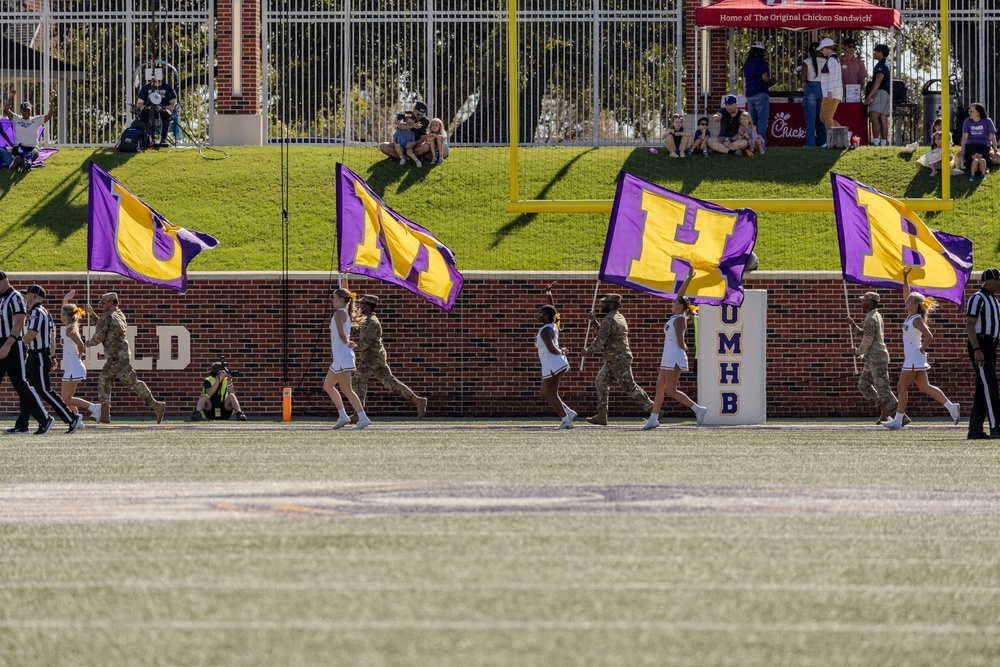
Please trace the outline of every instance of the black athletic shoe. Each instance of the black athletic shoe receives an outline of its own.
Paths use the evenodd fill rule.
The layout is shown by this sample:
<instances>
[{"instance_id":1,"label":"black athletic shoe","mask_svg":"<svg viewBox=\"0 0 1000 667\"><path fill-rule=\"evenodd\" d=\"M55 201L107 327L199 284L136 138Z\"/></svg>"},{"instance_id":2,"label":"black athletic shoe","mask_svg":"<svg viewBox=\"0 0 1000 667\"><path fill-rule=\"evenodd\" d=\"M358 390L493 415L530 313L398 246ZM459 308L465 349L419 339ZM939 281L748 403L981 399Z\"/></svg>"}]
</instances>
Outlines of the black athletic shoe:
<instances>
[{"instance_id":1,"label":"black athletic shoe","mask_svg":"<svg viewBox=\"0 0 1000 667\"><path fill-rule=\"evenodd\" d=\"M984 431L979 431L977 432L969 432L967 436L967 440L982 439L989 439L992 437Z\"/></svg>"},{"instance_id":2,"label":"black athletic shoe","mask_svg":"<svg viewBox=\"0 0 1000 667\"><path fill-rule=\"evenodd\" d=\"M236 413L236 417L238 421L247 421L247 416L241 411Z\"/></svg>"},{"instance_id":3,"label":"black athletic shoe","mask_svg":"<svg viewBox=\"0 0 1000 667\"><path fill-rule=\"evenodd\" d=\"M35 435L44 435L48 433L54 424L55 418L50 415L45 422L41 423L39 427L35 432Z\"/></svg>"},{"instance_id":4,"label":"black athletic shoe","mask_svg":"<svg viewBox=\"0 0 1000 667\"><path fill-rule=\"evenodd\" d=\"M5 430L4 432L11 435L22 434L26 434L29 432L27 428L23 429L19 429L15 427L12 427Z\"/></svg>"},{"instance_id":5,"label":"black athletic shoe","mask_svg":"<svg viewBox=\"0 0 1000 667\"><path fill-rule=\"evenodd\" d=\"M77 414L74 419L71 423L66 433L69 434L75 433L77 430L83 428L83 415Z\"/></svg>"}]
</instances>

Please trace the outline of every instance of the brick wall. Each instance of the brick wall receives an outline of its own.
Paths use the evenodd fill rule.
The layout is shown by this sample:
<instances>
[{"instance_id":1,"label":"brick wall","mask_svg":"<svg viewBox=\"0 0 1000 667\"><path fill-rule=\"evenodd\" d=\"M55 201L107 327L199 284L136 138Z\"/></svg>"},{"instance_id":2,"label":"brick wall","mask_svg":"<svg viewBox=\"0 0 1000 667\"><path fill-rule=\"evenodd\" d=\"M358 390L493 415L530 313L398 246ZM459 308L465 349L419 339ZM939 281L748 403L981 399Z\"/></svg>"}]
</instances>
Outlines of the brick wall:
<instances>
[{"instance_id":1,"label":"brick wall","mask_svg":"<svg viewBox=\"0 0 1000 667\"><path fill-rule=\"evenodd\" d=\"M390 364L397 376L419 393L428 396L430 416L541 416L549 413L539 394L538 360L534 346L537 306L544 302L544 285L556 279L555 296L565 322L560 342L571 349L572 371L562 380L562 398L582 414L594 409L594 393L591 384L600 364L596 357L588 358L583 372L577 371L595 279L591 273L509 273L467 272L464 292L450 314L396 287L353 278L351 289L378 294ZM91 277L92 299L109 290L118 290L128 322L138 328L134 355L145 358L158 356L156 325L185 326L191 334L191 365L183 370L139 370L138 375L167 403L169 415L188 415L210 364L224 353L231 367L246 373L236 386L250 416L279 415L282 389L280 283L278 273L217 274L193 273L186 296L104 275ZM768 291L768 413L770 417L875 416L875 411L858 395L849 349L842 282L837 272L752 273L747 286ZM289 374L296 414L330 415L332 402L320 391L329 360L330 277L324 273L292 274ZM932 318L931 379L968 412L974 385L964 345L964 314L958 307L945 303ZM636 382L653 393L666 315L666 302L602 283L600 290L624 293L623 313L630 324ZM11 274L12 284L21 289L37 281L53 296L47 305L54 312L63 293L71 287L85 293L86 274ZM883 308L894 381L902 357L900 328L903 318L901 293L882 292L888 304ZM369 411L374 415L412 415L414 408L375 383L369 389ZM114 393L114 415L150 414L132 393L119 386ZM640 410L618 388L612 388L611 415L640 417ZM944 416L944 410L922 395L911 403L912 416ZM0 411L9 416L16 411L16 396L7 381L0 383ZM848 286L854 319L862 321L858 298L865 290L860 286ZM78 392L92 401L96 396L96 370ZM697 397L694 369L682 379L682 390ZM677 404L667 404L671 415L685 413Z\"/></svg>"},{"instance_id":2,"label":"brick wall","mask_svg":"<svg viewBox=\"0 0 1000 667\"><path fill-rule=\"evenodd\" d=\"M219 114L260 114L261 68L260 38L261 30L260 20L261 14L260 0L242 0L242 26L233 26L232 0L217 0L217 19L216 55L218 64L216 109ZM239 95L234 95L234 74L231 66L234 42L237 38L241 43L242 90Z\"/></svg>"}]
</instances>

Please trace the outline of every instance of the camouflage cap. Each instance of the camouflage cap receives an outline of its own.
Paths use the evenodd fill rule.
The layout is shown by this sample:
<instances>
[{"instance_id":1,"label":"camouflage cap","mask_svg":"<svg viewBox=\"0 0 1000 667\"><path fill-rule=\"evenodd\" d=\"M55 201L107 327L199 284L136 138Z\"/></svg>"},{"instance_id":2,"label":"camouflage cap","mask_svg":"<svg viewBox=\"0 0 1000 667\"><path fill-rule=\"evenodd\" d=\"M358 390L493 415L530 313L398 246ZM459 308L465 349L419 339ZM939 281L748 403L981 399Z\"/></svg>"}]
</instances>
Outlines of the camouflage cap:
<instances>
[{"instance_id":1,"label":"camouflage cap","mask_svg":"<svg viewBox=\"0 0 1000 667\"><path fill-rule=\"evenodd\" d=\"M609 302L616 303L620 305L622 304L622 296L618 294L605 294L602 298L602 302Z\"/></svg>"},{"instance_id":2,"label":"camouflage cap","mask_svg":"<svg viewBox=\"0 0 1000 667\"><path fill-rule=\"evenodd\" d=\"M879 294L875 292L870 291L865 293L859 298L862 300L869 300L876 304L880 304L880 298Z\"/></svg>"},{"instance_id":3,"label":"camouflage cap","mask_svg":"<svg viewBox=\"0 0 1000 667\"><path fill-rule=\"evenodd\" d=\"M119 299L117 292L109 292L104 294L100 297L99 301L103 303L112 301L117 302Z\"/></svg>"},{"instance_id":4,"label":"camouflage cap","mask_svg":"<svg viewBox=\"0 0 1000 667\"><path fill-rule=\"evenodd\" d=\"M368 304L372 306L378 306L379 302L379 297L375 295L364 295L359 299L359 303L364 303Z\"/></svg>"}]
</instances>

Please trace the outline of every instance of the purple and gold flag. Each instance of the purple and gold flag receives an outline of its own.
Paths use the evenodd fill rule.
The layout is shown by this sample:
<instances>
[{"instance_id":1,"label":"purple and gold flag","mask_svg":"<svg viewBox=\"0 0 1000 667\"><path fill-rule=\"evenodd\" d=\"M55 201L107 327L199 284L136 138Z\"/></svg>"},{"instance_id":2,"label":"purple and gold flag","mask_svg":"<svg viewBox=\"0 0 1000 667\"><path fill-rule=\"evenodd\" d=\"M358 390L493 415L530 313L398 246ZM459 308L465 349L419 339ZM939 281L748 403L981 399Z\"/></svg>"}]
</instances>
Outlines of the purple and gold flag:
<instances>
[{"instance_id":1,"label":"purple and gold flag","mask_svg":"<svg viewBox=\"0 0 1000 667\"><path fill-rule=\"evenodd\" d=\"M599 274L602 280L665 298L673 298L691 268L695 272L685 294L695 303L740 305L743 300L742 275L755 243L757 230L756 213L749 209L732 210L665 189L621 171Z\"/></svg>"},{"instance_id":2,"label":"purple and gold flag","mask_svg":"<svg viewBox=\"0 0 1000 667\"><path fill-rule=\"evenodd\" d=\"M187 289L186 269L189 263L200 251L216 247L220 242L207 234L187 230L172 224L126 189L115 179L91 161L88 214L88 270L113 272L140 282L159 285L184 294Z\"/></svg>"},{"instance_id":3,"label":"purple and gold flag","mask_svg":"<svg viewBox=\"0 0 1000 667\"><path fill-rule=\"evenodd\" d=\"M909 207L885 194L839 174L831 173L843 275L844 280L869 286L901 290L903 267L915 267L909 276L911 286L923 294L962 304L964 299L964 288L971 274L973 263L972 243L969 239L929 228Z\"/></svg>"},{"instance_id":4,"label":"purple and gold flag","mask_svg":"<svg viewBox=\"0 0 1000 667\"><path fill-rule=\"evenodd\" d=\"M363 180L344 165L337 163L337 245L340 271L369 276L402 287L447 310L452 308L463 285L463 278L456 267L453 253L430 232L389 208L367 185Z\"/></svg>"}]
</instances>

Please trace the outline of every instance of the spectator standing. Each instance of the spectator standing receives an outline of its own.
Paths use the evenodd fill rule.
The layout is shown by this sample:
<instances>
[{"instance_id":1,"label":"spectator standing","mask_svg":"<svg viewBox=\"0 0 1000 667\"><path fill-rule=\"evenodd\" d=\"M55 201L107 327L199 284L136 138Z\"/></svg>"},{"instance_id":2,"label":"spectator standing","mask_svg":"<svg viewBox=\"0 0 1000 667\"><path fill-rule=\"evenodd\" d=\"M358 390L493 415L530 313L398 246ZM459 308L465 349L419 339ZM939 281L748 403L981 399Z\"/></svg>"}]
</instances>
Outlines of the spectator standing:
<instances>
[{"instance_id":1,"label":"spectator standing","mask_svg":"<svg viewBox=\"0 0 1000 667\"><path fill-rule=\"evenodd\" d=\"M873 77L870 89L866 93L864 104L869 107L869 115L872 131L871 144L876 146L881 145L889 145L888 136L888 120L891 109L891 98L890 91L891 79L888 61L889 49L887 45L881 44L874 47L873 56L876 62L872 73Z\"/></svg>"},{"instance_id":2,"label":"spectator standing","mask_svg":"<svg viewBox=\"0 0 1000 667\"><path fill-rule=\"evenodd\" d=\"M746 88L747 106L753 125L760 129L766 138L769 119L769 113L770 99L768 90L775 82L771 75L770 69L765 57L765 50L763 41L754 42L742 67Z\"/></svg>"},{"instance_id":3,"label":"spectator standing","mask_svg":"<svg viewBox=\"0 0 1000 667\"><path fill-rule=\"evenodd\" d=\"M819 49L826 60L820 71L823 96L820 112L820 117L827 131L834 127L841 127L834 117L839 104L843 101L844 93L842 78L842 72L836 52L836 44L831 38L823 38L819 44ZM828 144L824 143L823 148Z\"/></svg>"},{"instance_id":4,"label":"spectator standing","mask_svg":"<svg viewBox=\"0 0 1000 667\"><path fill-rule=\"evenodd\" d=\"M968 342L968 351L976 376L975 392L970 418L967 439L1000 438L1000 411L1000 394L996 372L996 356L1000 331L1000 304L995 293L1000 290L1000 269L988 268L982 275L982 288L970 297L967 308L966 331ZM990 428L989 437L984 431L984 423L988 420Z\"/></svg>"},{"instance_id":5,"label":"spectator standing","mask_svg":"<svg viewBox=\"0 0 1000 667\"><path fill-rule=\"evenodd\" d=\"M989 117L984 105L980 103L973 103L969 109L969 116L963 124L962 135L962 150L965 161L965 166L970 175L969 180L974 181L977 170L981 177L984 181L989 172L988 167L990 155L997 147L996 127Z\"/></svg>"},{"instance_id":6,"label":"spectator standing","mask_svg":"<svg viewBox=\"0 0 1000 667\"><path fill-rule=\"evenodd\" d=\"M51 119L54 113L56 97L55 91L51 91L48 112L44 115L32 115L32 105L28 102L22 102L19 108L21 116L14 116L13 107L17 92L15 88L10 94L4 105L3 113L13 124L15 132L13 151L14 158L10 166L11 169L18 169L29 170L39 155L38 145L39 129Z\"/></svg>"},{"instance_id":7,"label":"spectator standing","mask_svg":"<svg viewBox=\"0 0 1000 667\"><path fill-rule=\"evenodd\" d=\"M743 150L749 146L747 141L738 138L741 114L737 106L738 100L734 94L728 94L723 99L723 107L720 111L713 115L713 119L720 123L719 136L715 138L708 138L708 147L716 153L742 155Z\"/></svg>"},{"instance_id":8,"label":"spectator standing","mask_svg":"<svg viewBox=\"0 0 1000 667\"><path fill-rule=\"evenodd\" d=\"M826 133L825 126L820 119L819 113L823 96L821 80L821 69L825 66L826 60L819 52L819 42L811 42L808 55L796 71L800 81L804 84L803 101L803 111L806 128L806 147L813 147L826 144Z\"/></svg>"}]
</instances>

